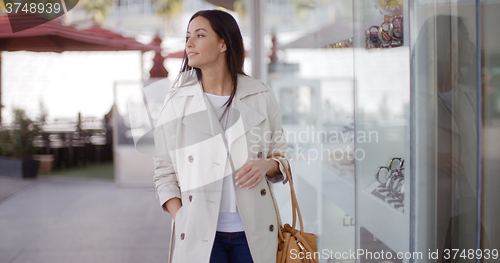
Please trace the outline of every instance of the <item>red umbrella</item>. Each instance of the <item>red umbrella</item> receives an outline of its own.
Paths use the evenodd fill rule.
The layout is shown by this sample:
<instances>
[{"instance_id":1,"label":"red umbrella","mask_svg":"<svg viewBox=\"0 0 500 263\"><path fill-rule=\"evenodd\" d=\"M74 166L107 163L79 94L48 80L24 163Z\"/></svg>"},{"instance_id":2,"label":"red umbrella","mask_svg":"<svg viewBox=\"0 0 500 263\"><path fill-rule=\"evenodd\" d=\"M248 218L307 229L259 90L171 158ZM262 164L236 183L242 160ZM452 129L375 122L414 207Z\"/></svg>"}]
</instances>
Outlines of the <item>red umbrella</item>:
<instances>
[{"instance_id":1,"label":"red umbrella","mask_svg":"<svg viewBox=\"0 0 500 263\"><path fill-rule=\"evenodd\" d=\"M62 24L62 17L60 17L42 24L39 21L44 19L30 13L18 13L14 15L0 17L0 51L24 51L47 52L82 51L107 51L130 50L138 50L145 51L154 50L155 48L151 46L142 44L131 38L124 37L120 35L96 26L86 30L78 30L71 26L66 26ZM9 19L17 25L40 25L15 33L12 32Z\"/></svg>"},{"instance_id":2,"label":"red umbrella","mask_svg":"<svg viewBox=\"0 0 500 263\"><path fill-rule=\"evenodd\" d=\"M19 13L1 16L0 18L0 66L1 64L1 51L22 51L45 52L55 52L60 53L66 51L112 51L139 50L143 52L151 50L156 50L155 46L141 44L134 39L121 36L122 35L101 28L97 26L84 30L78 30L72 26L67 26L62 24L62 16L50 21L31 13ZM18 28L29 28L24 30L13 33L10 22ZM1 104L1 85L0 87L0 102ZM0 103L0 122L1 122L1 107Z\"/></svg>"}]
</instances>

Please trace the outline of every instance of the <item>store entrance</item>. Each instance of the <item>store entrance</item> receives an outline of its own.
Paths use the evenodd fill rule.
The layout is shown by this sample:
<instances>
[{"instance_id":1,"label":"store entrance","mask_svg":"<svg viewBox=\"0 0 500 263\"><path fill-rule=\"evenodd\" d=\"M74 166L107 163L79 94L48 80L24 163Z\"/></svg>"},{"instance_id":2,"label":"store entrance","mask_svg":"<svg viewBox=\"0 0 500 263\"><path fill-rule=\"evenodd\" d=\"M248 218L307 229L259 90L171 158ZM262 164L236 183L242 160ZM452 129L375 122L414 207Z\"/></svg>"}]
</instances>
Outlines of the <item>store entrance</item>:
<instances>
[{"instance_id":1,"label":"store entrance","mask_svg":"<svg viewBox=\"0 0 500 263\"><path fill-rule=\"evenodd\" d=\"M499 184L500 157L500 40L498 32L500 1L442 1L366 1L362 0L346 1L327 0L301 5L285 1L268 1L266 9L268 38L271 42L268 69L268 82L273 89L281 106L287 143L293 157L291 162L296 189L304 220L305 231L316 233L320 251L326 251L319 262L469 262L471 258L445 258L445 253L454 249L476 253L489 251L491 260L495 249L500 248ZM286 191L276 190L284 221L291 221ZM341 258L347 251L359 251L363 253L352 258Z\"/></svg>"}]
</instances>

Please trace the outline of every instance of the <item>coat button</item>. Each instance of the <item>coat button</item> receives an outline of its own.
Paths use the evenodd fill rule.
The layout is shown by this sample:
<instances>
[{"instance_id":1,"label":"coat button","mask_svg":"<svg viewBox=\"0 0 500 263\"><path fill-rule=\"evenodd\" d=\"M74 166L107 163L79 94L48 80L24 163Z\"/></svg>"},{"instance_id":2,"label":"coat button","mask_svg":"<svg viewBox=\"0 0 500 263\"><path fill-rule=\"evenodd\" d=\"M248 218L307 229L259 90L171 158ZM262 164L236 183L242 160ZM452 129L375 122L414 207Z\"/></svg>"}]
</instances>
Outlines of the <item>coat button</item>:
<instances>
[{"instance_id":1,"label":"coat button","mask_svg":"<svg viewBox=\"0 0 500 263\"><path fill-rule=\"evenodd\" d=\"M192 195L189 195L189 201L192 202Z\"/></svg>"},{"instance_id":2,"label":"coat button","mask_svg":"<svg viewBox=\"0 0 500 263\"><path fill-rule=\"evenodd\" d=\"M184 241L185 236L185 233L181 233L180 237L182 241L183 239Z\"/></svg>"},{"instance_id":3,"label":"coat button","mask_svg":"<svg viewBox=\"0 0 500 263\"><path fill-rule=\"evenodd\" d=\"M274 225L271 224L269 227L269 229L272 233L274 230Z\"/></svg>"},{"instance_id":4,"label":"coat button","mask_svg":"<svg viewBox=\"0 0 500 263\"><path fill-rule=\"evenodd\" d=\"M260 193L261 193L262 196L265 196L266 194L266 189L262 189Z\"/></svg>"},{"instance_id":5,"label":"coat button","mask_svg":"<svg viewBox=\"0 0 500 263\"><path fill-rule=\"evenodd\" d=\"M188 155L188 161L192 163L194 158L193 157L191 154L189 157Z\"/></svg>"},{"instance_id":6,"label":"coat button","mask_svg":"<svg viewBox=\"0 0 500 263\"><path fill-rule=\"evenodd\" d=\"M262 152L258 152L257 157L257 158L261 159L259 158L262 158Z\"/></svg>"}]
</instances>

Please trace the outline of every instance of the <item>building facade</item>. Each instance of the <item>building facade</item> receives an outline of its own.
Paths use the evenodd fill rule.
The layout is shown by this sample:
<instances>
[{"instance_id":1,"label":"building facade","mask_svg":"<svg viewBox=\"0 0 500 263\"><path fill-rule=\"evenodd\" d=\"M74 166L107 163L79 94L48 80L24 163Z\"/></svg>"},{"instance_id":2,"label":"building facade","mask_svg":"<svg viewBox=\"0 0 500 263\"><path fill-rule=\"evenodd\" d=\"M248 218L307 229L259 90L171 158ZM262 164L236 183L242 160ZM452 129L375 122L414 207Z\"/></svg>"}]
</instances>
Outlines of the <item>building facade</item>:
<instances>
[{"instance_id":1,"label":"building facade","mask_svg":"<svg viewBox=\"0 0 500 263\"><path fill-rule=\"evenodd\" d=\"M292 156L291 165L306 232L314 232L318 238L320 262L496 262L500 246L499 201L500 141L500 36L496 27L499 21L500 1L441 0L356 0L352 1L330 0L317 1L259 0L246 2L246 16L235 15L242 26L246 47L250 54L246 62L248 73L269 83L277 97L282 109L285 137ZM283 221L291 223L291 205L287 186L273 186L279 203ZM124 7L117 7L123 15L129 10Z\"/></svg>"}]
</instances>

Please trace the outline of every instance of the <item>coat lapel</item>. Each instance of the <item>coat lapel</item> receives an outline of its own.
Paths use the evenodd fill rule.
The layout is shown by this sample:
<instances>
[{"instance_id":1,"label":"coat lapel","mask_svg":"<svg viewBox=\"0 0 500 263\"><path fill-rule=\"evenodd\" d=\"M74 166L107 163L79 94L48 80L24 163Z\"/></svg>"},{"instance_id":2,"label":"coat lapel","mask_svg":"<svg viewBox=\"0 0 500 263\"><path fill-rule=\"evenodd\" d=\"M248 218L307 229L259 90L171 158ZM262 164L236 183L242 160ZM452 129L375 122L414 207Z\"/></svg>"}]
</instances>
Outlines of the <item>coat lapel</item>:
<instances>
[{"instance_id":1,"label":"coat lapel","mask_svg":"<svg viewBox=\"0 0 500 263\"><path fill-rule=\"evenodd\" d=\"M242 121L244 126L244 132L247 133L251 129L266 119L266 117L261 114L255 109L251 106L252 95L262 92L267 91L267 87L259 81L256 80L244 75L239 75L238 82L238 87L237 91L233 100L232 107L236 109L242 117Z\"/></svg>"},{"instance_id":2,"label":"coat lapel","mask_svg":"<svg viewBox=\"0 0 500 263\"><path fill-rule=\"evenodd\" d=\"M204 97L203 91L199 82L192 86L181 88L187 90L179 95L176 94L177 97L185 97L184 103L186 103L190 100L189 104L185 109L182 119L183 124L192 128L200 132L217 137L220 139L223 139L216 135L220 135L222 131L220 124L218 124L217 117L212 109L210 104L208 104Z\"/></svg>"},{"instance_id":3,"label":"coat lapel","mask_svg":"<svg viewBox=\"0 0 500 263\"><path fill-rule=\"evenodd\" d=\"M238 82L238 87L231 106L234 110L232 112L234 116L231 119L234 124L226 132L229 148L233 154L233 150L239 151L231 146L242 136L249 132L253 128L266 119L258 110L252 107L252 98L255 99L254 95L261 92L267 91L267 87L260 82L244 75L239 75ZM242 143L246 144L246 140ZM244 158L246 162L246 158Z\"/></svg>"}]
</instances>

